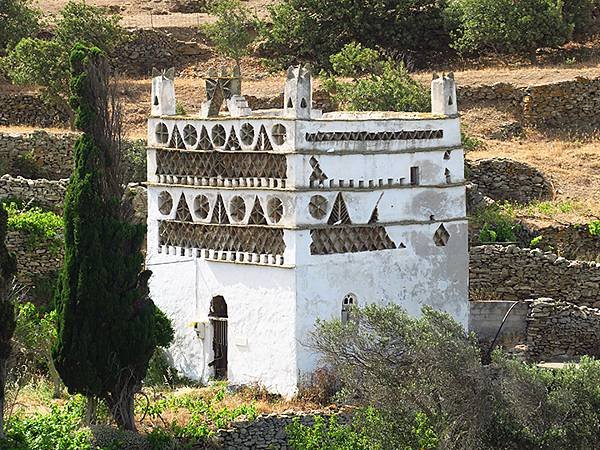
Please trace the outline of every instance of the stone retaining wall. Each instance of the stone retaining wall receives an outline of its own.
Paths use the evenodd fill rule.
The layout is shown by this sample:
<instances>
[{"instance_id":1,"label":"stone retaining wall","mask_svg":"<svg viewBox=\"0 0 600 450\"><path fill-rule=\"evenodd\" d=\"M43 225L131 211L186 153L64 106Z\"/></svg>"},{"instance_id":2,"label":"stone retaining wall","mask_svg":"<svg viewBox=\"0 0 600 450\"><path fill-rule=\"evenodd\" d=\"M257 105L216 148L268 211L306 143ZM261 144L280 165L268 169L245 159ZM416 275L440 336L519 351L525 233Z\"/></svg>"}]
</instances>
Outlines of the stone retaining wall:
<instances>
[{"instance_id":1,"label":"stone retaining wall","mask_svg":"<svg viewBox=\"0 0 600 450\"><path fill-rule=\"evenodd\" d=\"M530 165L514 160L506 158L492 158L465 162L469 181L476 184L480 193L485 196L497 201L511 201L526 204L536 200L551 200L554 196L554 189L552 184L541 171Z\"/></svg>"},{"instance_id":2,"label":"stone retaining wall","mask_svg":"<svg viewBox=\"0 0 600 450\"><path fill-rule=\"evenodd\" d=\"M313 411L305 413L276 414L262 415L258 417L252 422L238 422L233 424L231 429L227 430L222 430L217 434L215 442L218 447L228 450L249 450L258 449L281 450L293 449L288 444L285 429L296 417L302 425L312 426L314 423L315 416L320 415L327 418L333 413L330 411ZM339 414L339 423L347 423L350 419L348 412Z\"/></svg>"},{"instance_id":3,"label":"stone retaining wall","mask_svg":"<svg viewBox=\"0 0 600 450\"><path fill-rule=\"evenodd\" d=\"M503 247L496 244L470 248L470 295L472 299L483 300L521 300L545 297L558 298L578 305L600 308L600 263L568 260L549 252L545 253L538 249L522 249L514 245Z\"/></svg>"},{"instance_id":4,"label":"stone retaining wall","mask_svg":"<svg viewBox=\"0 0 600 450\"><path fill-rule=\"evenodd\" d=\"M19 177L13 177L7 174L0 177L0 199L16 197L24 202L31 201L45 208L61 213L65 194L68 182L68 179L56 180L50 180L42 179L32 180Z\"/></svg>"},{"instance_id":5,"label":"stone retaining wall","mask_svg":"<svg viewBox=\"0 0 600 450\"><path fill-rule=\"evenodd\" d=\"M79 134L70 132L52 133L40 130L24 133L0 133L0 160L5 164L4 170L13 175L20 175L19 168L14 164L18 158L28 156L32 157L42 177L53 180L57 180L69 177L72 169L72 149Z\"/></svg>"},{"instance_id":6,"label":"stone retaining wall","mask_svg":"<svg viewBox=\"0 0 600 450\"><path fill-rule=\"evenodd\" d=\"M588 225L583 225L571 224L569 225L560 226L534 227L530 228L531 238L538 236L542 236L542 238L536 246L544 251L552 251L568 259L584 260L589 261L600 261L600 236L593 235L589 232ZM528 228L531 227L526 223L523 225Z\"/></svg>"},{"instance_id":7,"label":"stone retaining wall","mask_svg":"<svg viewBox=\"0 0 600 450\"><path fill-rule=\"evenodd\" d=\"M0 93L0 125L6 126L11 125L21 125L45 127L67 127L69 123L69 118L67 113L45 103L37 93Z\"/></svg>"},{"instance_id":8,"label":"stone retaining wall","mask_svg":"<svg viewBox=\"0 0 600 450\"><path fill-rule=\"evenodd\" d=\"M526 94L524 89L513 86L512 84L499 82L492 85L476 85L472 86L466 85L460 85L460 80L457 90L458 103L468 107L474 104L494 102L509 102L514 105L521 105L523 99Z\"/></svg>"},{"instance_id":9,"label":"stone retaining wall","mask_svg":"<svg viewBox=\"0 0 600 450\"><path fill-rule=\"evenodd\" d=\"M587 355L600 357L600 309L590 308L565 302L556 301L546 298L541 298L534 301L531 305L528 320L527 335L528 355L531 360L570 360L578 356Z\"/></svg>"},{"instance_id":10,"label":"stone retaining wall","mask_svg":"<svg viewBox=\"0 0 600 450\"><path fill-rule=\"evenodd\" d=\"M15 254L17 262L16 282L28 290L35 287L42 280L53 276L58 273L63 259L63 249L61 240L54 241L50 240L38 242L32 242L27 234L19 231L8 231L6 243L8 249ZM31 298L30 292L25 291L25 297Z\"/></svg>"}]
</instances>

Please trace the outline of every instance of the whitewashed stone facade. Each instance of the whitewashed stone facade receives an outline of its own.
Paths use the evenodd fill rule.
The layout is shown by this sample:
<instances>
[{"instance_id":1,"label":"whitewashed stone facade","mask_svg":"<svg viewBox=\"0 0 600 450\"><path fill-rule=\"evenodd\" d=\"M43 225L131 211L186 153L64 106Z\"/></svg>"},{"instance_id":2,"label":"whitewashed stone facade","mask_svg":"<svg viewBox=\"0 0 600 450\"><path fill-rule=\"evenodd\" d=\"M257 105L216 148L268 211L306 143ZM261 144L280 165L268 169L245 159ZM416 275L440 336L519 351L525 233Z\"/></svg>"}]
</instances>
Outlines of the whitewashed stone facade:
<instances>
[{"instance_id":1,"label":"whitewashed stone facade","mask_svg":"<svg viewBox=\"0 0 600 450\"><path fill-rule=\"evenodd\" d=\"M301 379L318 365L317 357L304 345L316 319L347 318L353 304L396 302L415 315L424 304L446 311L466 326L468 313L468 264L463 157L453 77L435 77L432 87L435 113L337 112L324 114L311 108L311 74L303 68L288 70L283 109L250 111L242 94L238 74L213 74L207 82L208 99L198 116L172 116L175 97L173 83L153 81L153 113L148 122L148 267L154 272L151 282L152 299L175 321L176 341L170 350L175 366L188 377L205 380L213 376L226 376L233 384L257 383L286 396L294 395ZM230 114L218 111L225 101Z\"/></svg>"}]
</instances>

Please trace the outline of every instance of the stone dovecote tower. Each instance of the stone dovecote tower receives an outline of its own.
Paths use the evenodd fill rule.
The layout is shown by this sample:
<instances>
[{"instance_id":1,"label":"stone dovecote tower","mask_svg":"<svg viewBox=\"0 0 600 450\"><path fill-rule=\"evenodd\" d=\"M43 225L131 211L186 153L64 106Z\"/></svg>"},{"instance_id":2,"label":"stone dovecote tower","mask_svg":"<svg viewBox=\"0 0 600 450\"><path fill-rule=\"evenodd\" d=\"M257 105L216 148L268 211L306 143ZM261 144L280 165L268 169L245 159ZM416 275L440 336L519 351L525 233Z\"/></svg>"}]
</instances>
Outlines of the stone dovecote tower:
<instances>
[{"instance_id":1,"label":"stone dovecote tower","mask_svg":"<svg viewBox=\"0 0 600 450\"><path fill-rule=\"evenodd\" d=\"M214 113L216 106L203 116L175 116L168 110L152 114L148 122L148 267L154 272L150 283L152 299L173 319L177 337L170 351L175 367L191 378L227 377L232 383L259 383L274 392L292 396L301 380L316 368L317 358L304 344L317 318L351 320L353 307L373 303L395 302L416 315L424 304L446 311L466 325L468 310L467 293L468 273L467 230L463 160L454 81L451 77L437 78L432 83L433 113L332 112L324 114L311 108L310 73L304 68L291 68L286 75L284 109L253 111L243 105L232 114ZM236 103L245 104L242 94L235 93Z\"/></svg>"}]
</instances>

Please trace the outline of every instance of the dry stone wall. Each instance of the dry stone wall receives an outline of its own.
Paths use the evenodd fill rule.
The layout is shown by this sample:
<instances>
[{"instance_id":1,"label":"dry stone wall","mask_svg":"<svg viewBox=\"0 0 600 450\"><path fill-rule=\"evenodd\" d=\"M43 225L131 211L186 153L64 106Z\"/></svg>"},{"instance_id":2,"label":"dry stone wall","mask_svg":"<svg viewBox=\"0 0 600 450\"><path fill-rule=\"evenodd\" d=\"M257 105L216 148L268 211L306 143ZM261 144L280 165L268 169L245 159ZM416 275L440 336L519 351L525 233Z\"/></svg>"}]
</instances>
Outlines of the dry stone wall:
<instances>
[{"instance_id":1,"label":"dry stone wall","mask_svg":"<svg viewBox=\"0 0 600 450\"><path fill-rule=\"evenodd\" d=\"M21 125L45 127L66 127L69 123L69 118L67 113L58 108L45 103L38 93L17 93L9 92L7 93L0 93L0 120L0 125L7 126Z\"/></svg>"},{"instance_id":2,"label":"dry stone wall","mask_svg":"<svg viewBox=\"0 0 600 450\"><path fill-rule=\"evenodd\" d=\"M600 357L600 309L590 308L565 302L556 301L546 298L540 298L531 303L528 319L527 335L528 357L534 360L570 360L578 356L587 355Z\"/></svg>"},{"instance_id":3,"label":"dry stone wall","mask_svg":"<svg viewBox=\"0 0 600 450\"><path fill-rule=\"evenodd\" d=\"M485 300L521 300L545 297L557 298L581 306L600 308L600 263L568 260L555 254L537 249L522 249L513 244L505 247L498 245L487 245L470 248L470 295L472 299Z\"/></svg>"},{"instance_id":4,"label":"dry stone wall","mask_svg":"<svg viewBox=\"0 0 600 450\"><path fill-rule=\"evenodd\" d=\"M57 180L51 180L41 179L33 180L20 177L13 177L7 174L0 177L0 199L11 198L16 198L25 202L31 201L36 204L61 214L68 181L67 179Z\"/></svg>"},{"instance_id":5,"label":"dry stone wall","mask_svg":"<svg viewBox=\"0 0 600 450\"><path fill-rule=\"evenodd\" d=\"M551 181L546 178L543 173L534 167L518 161L506 158L492 158L466 162L466 168L470 182L475 184L482 195L497 201L511 201L526 204L536 200L551 200L554 196L554 189Z\"/></svg>"},{"instance_id":6,"label":"dry stone wall","mask_svg":"<svg viewBox=\"0 0 600 450\"><path fill-rule=\"evenodd\" d=\"M316 415L327 417L332 415L332 411L311 411L313 412L301 413L277 414L261 415L251 422L237 422L233 424L231 429L220 431L215 439L217 447L229 450L251 450L258 449L281 450L291 450L292 448L288 443L285 428L296 419L302 424L308 426L313 426ZM351 419L348 412L343 412L338 415L338 423L347 423Z\"/></svg>"},{"instance_id":7,"label":"dry stone wall","mask_svg":"<svg viewBox=\"0 0 600 450\"><path fill-rule=\"evenodd\" d=\"M48 240L37 242L31 242L31 237L21 231L9 231L7 234L6 244L8 249L15 254L17 262L17 267L16 280L17 284L23 286L28 290L32 289L42 280L54 276L60 268L63 258L63 249L61 240ZM30 297L29 293L25 292L26 297Z\"/></svg>"},{"instance_id":8,"label":"dry stone wall","mask_svg":"<svg viewBox=\"0 0 600 450\"><path fill-rule=\"evenodd\" d=\"M78 137L77 133L64 132L60 133L50 133L40 130L24 133L0 133L0 159L4 164L4 170L13 175L19 175L16 172L15 161L20 157L31 155L43 176L48 179L57 180L69 177L72 169L72 150L75 142Z\"/></svg>"},{"instance_id":9,"label":"dry stone wall","mask_svg":"<svg viewBox=\"0 0 600 450\"><path fill-rule=\"evenodd\" d=\"M536 246L544 251L552 251L568 259L572 259L590 261L600 261L600 236L591 234L587 225L569 224L571 225L549 226L540 228L536 227L530 229L530 242L533 237L541 236L542 238ZM526 222L523 226L530 227Z\"/></svg>"}]
</instances>

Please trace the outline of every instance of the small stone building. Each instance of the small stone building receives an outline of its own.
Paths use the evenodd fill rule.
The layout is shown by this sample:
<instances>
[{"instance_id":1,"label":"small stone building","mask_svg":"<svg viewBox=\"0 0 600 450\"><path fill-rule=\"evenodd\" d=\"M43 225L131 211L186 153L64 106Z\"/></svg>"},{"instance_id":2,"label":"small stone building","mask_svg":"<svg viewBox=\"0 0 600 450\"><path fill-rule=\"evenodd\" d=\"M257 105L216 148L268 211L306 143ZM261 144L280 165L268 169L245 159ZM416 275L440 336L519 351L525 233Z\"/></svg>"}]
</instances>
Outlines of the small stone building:
<instances>
[{"instance_id":1,"label":"small stone building","mask_svg":"<svg viewBox=\"0 0 600 450\"><path fill-rule=\"evenodd\" d=\"M156 73L152 85L152 113L148 123L148 267L152 270L151 297L173 320L177 338L170 351L175 367L193 379L226 378L237 385L255 383L287 396L293 395L302 379L316 369L319 357L304 345L317 318L348 320L357 304L394 302L416 315L425 304L448 312L466 326L468 313L468 265L463 158L453 76L433 78L431 113L360 112L322 112L312 108L311 76L307 68L298 67L287 70L283 109L251 111L241 93L240 73L210 73L206 81L207 99L198 115L176 116L173 72Z\"/></svg>"}]
</instances>

